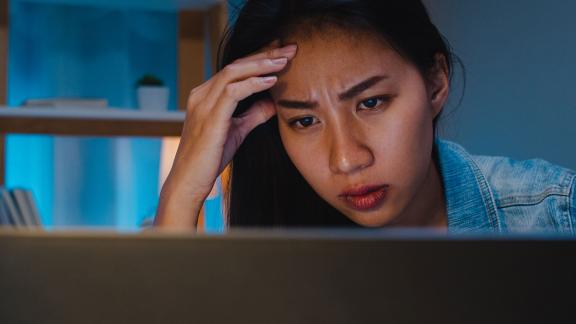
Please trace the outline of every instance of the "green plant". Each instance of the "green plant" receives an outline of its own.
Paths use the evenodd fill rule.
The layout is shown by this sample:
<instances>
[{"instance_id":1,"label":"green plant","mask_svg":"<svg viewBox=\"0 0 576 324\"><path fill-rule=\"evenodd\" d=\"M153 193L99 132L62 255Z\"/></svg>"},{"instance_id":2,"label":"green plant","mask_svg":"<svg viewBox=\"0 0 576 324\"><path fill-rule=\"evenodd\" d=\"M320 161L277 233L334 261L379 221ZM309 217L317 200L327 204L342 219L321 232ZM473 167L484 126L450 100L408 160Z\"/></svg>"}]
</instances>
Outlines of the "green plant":
<instances>
[{"instance_id":1,"label":"green plant","mask_svg":"<svg viewBox=\"0 0 576 324\"><path fill-rule=\"evenodd\" d=\"M162 86L164 85L163 81L154 75L150 74L146 74L140 78L135 85L140 86Z\"/></svg>"}]
</instances>

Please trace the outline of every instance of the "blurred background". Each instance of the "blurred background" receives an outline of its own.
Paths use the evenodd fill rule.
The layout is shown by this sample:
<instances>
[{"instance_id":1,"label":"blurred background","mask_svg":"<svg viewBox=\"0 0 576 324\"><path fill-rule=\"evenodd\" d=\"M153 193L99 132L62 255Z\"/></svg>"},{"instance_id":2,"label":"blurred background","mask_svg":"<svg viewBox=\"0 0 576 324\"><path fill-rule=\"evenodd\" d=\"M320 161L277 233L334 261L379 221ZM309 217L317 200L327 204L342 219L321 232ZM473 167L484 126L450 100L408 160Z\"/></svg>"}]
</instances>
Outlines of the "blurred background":
<instances>
[{"instance_id":1,"label":"blurred background","mask_svg":"<svg viewBox=\"0 0 576 324\"><path fill-rule=\"evenodd\" d=\"M461 69L455 71L452 96L440 127L442 136L460 143L473 154L500 155L523 159L539 157L576 170L576 154L573 149L576 132L576 93L574 86L576 43L573 36L576 26L572 14L576 9L576 2L561 0L424 0L435 22L464 64L466 84ZM135 87L138 79L145 74L156 75L171 92L166 111L177 111L179 107L180 66L183 11L192 10L181 3L192 3L205 9L219 1L175 0L9 0L9 39L7 67L6 105L15 107L32 98L72 97L77 98L105 98L111 108L138 110ZM7 134L5 148L5 187L10 188L29 188L34 193L42 223L51 228L85 226L131 230L139 228L143 221L154 214L158 200L159 186L166 171L161 171L162 152L171 145L170 140L159 137L85 137ZM223 229L220 195L216 192L206 204L204 229L217 232ZM242 0L225 2L226 18L231 21ZM201 77L205 79L211 75L213 62L207 58ZM205 59L214 50L206 40Z\"/></svg>"},{"instance_id":2,"label":"blurred background","mask_svg":"<svg viewBox=\"0 0 576 324\"><path fill-rule=\"evenodd\" d=\"M446 137L461 143L473 154L503 155L523 159L539 157L572 169L576 169L576 94L574 77L576 73L576 42L573 35L576 30L576 22L572 14L576 9L576 2L563 0L503 0L424 0L436 25L449 41L454 51L461 59L466 71L466 86L462 95L463 84L460 71L456 71L451 103L448 107L443 127Z\"/></svg>"}]
</instances>

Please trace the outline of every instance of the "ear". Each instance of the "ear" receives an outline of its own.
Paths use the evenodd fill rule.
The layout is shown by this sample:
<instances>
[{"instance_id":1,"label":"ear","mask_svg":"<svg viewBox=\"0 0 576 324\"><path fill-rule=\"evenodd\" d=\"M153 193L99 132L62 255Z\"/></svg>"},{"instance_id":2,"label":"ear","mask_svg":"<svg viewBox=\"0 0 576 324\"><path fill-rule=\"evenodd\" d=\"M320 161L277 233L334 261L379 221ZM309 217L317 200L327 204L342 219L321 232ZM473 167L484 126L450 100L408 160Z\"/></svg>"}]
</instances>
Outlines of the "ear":
<instances>
[{"instance_id":1,"label":"ear","mask_svg":"<svg viewBox=\"0 0 576 324\"><path fill-rule=\"evenodd\" d=\"M435 62L428 75L428 93L430 102L432 106L434 119L441 112L447 100L449 92L449 74L447 60L443 54L437 53L434 58Z\"/></svg>"}]
</instances>

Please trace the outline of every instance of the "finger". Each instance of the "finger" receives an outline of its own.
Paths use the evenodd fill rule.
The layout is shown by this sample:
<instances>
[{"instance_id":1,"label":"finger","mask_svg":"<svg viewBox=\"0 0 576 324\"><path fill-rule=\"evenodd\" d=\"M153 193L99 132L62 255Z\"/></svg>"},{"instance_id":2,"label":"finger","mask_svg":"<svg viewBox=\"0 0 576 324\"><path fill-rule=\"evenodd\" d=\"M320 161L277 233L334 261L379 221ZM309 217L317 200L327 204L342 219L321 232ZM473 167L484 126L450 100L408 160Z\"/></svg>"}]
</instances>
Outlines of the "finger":
<instances>
[{"instance_id":1,"label":"finger","mask_svg":"<svg viewBox=\"0 0 576 324\"><path fill-rule=\"evenodd\" d=\"M254 76L278 72L285 68L288 60L292 59L295 55L297 48L295 44L282 48L272 49L250 57L243 60L238 60L234 63L227 66L206 84L204 95L200 93L195 97L201 99L206 113L212 110L225 88L227 84Z\"/></svg>"},{"instance_id":2,"label":"finger","mask_svg":"<svg viewBox=\"0 0 576 324\"><path fill-rule=\"evenodd\" d=\"M283 70L291 57L285 56L273 58L264 58L262 59L237 62L226 66L222 71L218 72L217 77L218 81L225 83L228 83L242 80L250 77L274 73Z\"/></svg>"},{"instance_id":3,"label":"finger","mask_svg":"<svg viewBox=\"0 0 576 324\"><path fill-rule=\"evenodd\" d=\"M240 58L229 64L245 63L251 61L256 61L260 60L281 58L286 57L290 59L295 55L296 45L288 45L283 47L279 47L279 41L274 41L256 54ZM199 91L207 88L209 89L212 82L211 81L215 78L211 78L199 86L193 89L191 93L201 92Z\"/></svg>"},{"instance_id":4,"label":"finger","mask_svg":"<svg viewBox=\"0 0 576 324\"><path fill-rule=\"evenodd\" d=\"M248 55L244 56L247 57L253 56L258 54L263 53L266 51L268 51L276 49L280 49L289 45L291 44L289 44L282 46L280 40L278 39L276 39L261 48L256 50Z\"/></svg>"},{"instance_id":5,"label":"finger","mask_svg":"<svg viewBox=\"0 0 576 324\"><path fill-rule=\"evenodd\" d=\"M228 84L215 105L216 109L213 113L219 118L222 118L226 120L230 119L239 101L244 99L251 95L271 88L277 81L277 77L273 76L267 77L252 77L242 81Z\"/></svg>"},{"instance_id":6,"label":"finger","mask_svg":"<svg viewBox=\"0 0 576 324\"><path fill-rule=\"evenodd\" d=\"M232 63L240 62L251 61L263 59L268 59L280 57L285 56L289 56L293 57L296 53L297 49L297 44L290 44L282 47L278 47L279 42L273 42L261 50L254 54L243 57L236 60Z\"/></svg>"},{"instance_id":7,"label":"finger","mask_svg":"<svg viewBox=\"0 0 576 324\"><path fill-rule=\"evenodd\" d=\"M225 144L223 155L219 170L223 170L225 166L229 163L235 153L249 133L259 125L267 121L276 114L276 110L273 101L269 99L265 99L257 102L250 107L250 108L242 117L234 118L233 121L228 138Z\"/></svg>"},{"instance_id":8,"label":"finger","mask_svg":"<svg viewBox=\"0 0 576 324\"><path fill-rule=\"evenodd\" d=\"M262 69L262 65L273 65L271 60L282 58L292 59L295 55L297 50L297 44L292 44L282 47L278 47L280 42L277 39L266 46L264 51L260 51L259 53L241 58L228 65L217 74L218 77L211 78L205 85L203 93L199 92L196 97L201 99L205 102L204 106L208 108L213 107L224 86L222 83L227 83L252 76L276 72L285 67L283 66L279 69L272 68L272 70ZM251 64L246 68L247 62ZM228 77L221 77L224 75L228 75ZM236 73L236 71L241 72L243 73Z\"/></svg>"},{"instance_id":9,"label":"finger","mask_svg":"<svg viewBox=\"0 0 576 324\"><path fill-rule=\"evenodd\" d=\"M198 98L202 98L203 103L202 107L198 107L205 113L208 113L218 106L216 103L218 102L219 98L230 84L242 81L252 77L256 77L262 75L268 75L283 70L286 66L289 59L288 57L279 57L281 58L267 59L269 58L252 61L247 61L228 65L223 70L219 72L210 86L209 91L206 95Z\"/></svg>"}]
</instances>

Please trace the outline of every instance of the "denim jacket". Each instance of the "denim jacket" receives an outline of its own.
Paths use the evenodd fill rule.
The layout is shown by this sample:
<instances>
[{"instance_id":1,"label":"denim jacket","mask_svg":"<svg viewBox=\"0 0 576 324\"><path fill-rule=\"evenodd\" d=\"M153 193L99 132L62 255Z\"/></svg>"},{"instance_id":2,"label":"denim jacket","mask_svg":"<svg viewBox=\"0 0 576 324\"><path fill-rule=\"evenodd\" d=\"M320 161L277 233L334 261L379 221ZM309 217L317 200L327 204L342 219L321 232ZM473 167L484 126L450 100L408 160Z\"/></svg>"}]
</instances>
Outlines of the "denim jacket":
<instances>
[{"instance_id":1,"label":"denim jacket","mask_svg":"<svg viewBox=\"0 0 576 324\"><path fill-rule=\"evenodd\" d=\"M502 157L474 156L469 154L459 145L438 138L435 143L438 163L443 182L448 218L448 227L451 232L472 232L485 231L502 233L551 231L559 233L574 234L576 221L576 172L537 159L518 161Z\"/></svg>"}]
</instances>

